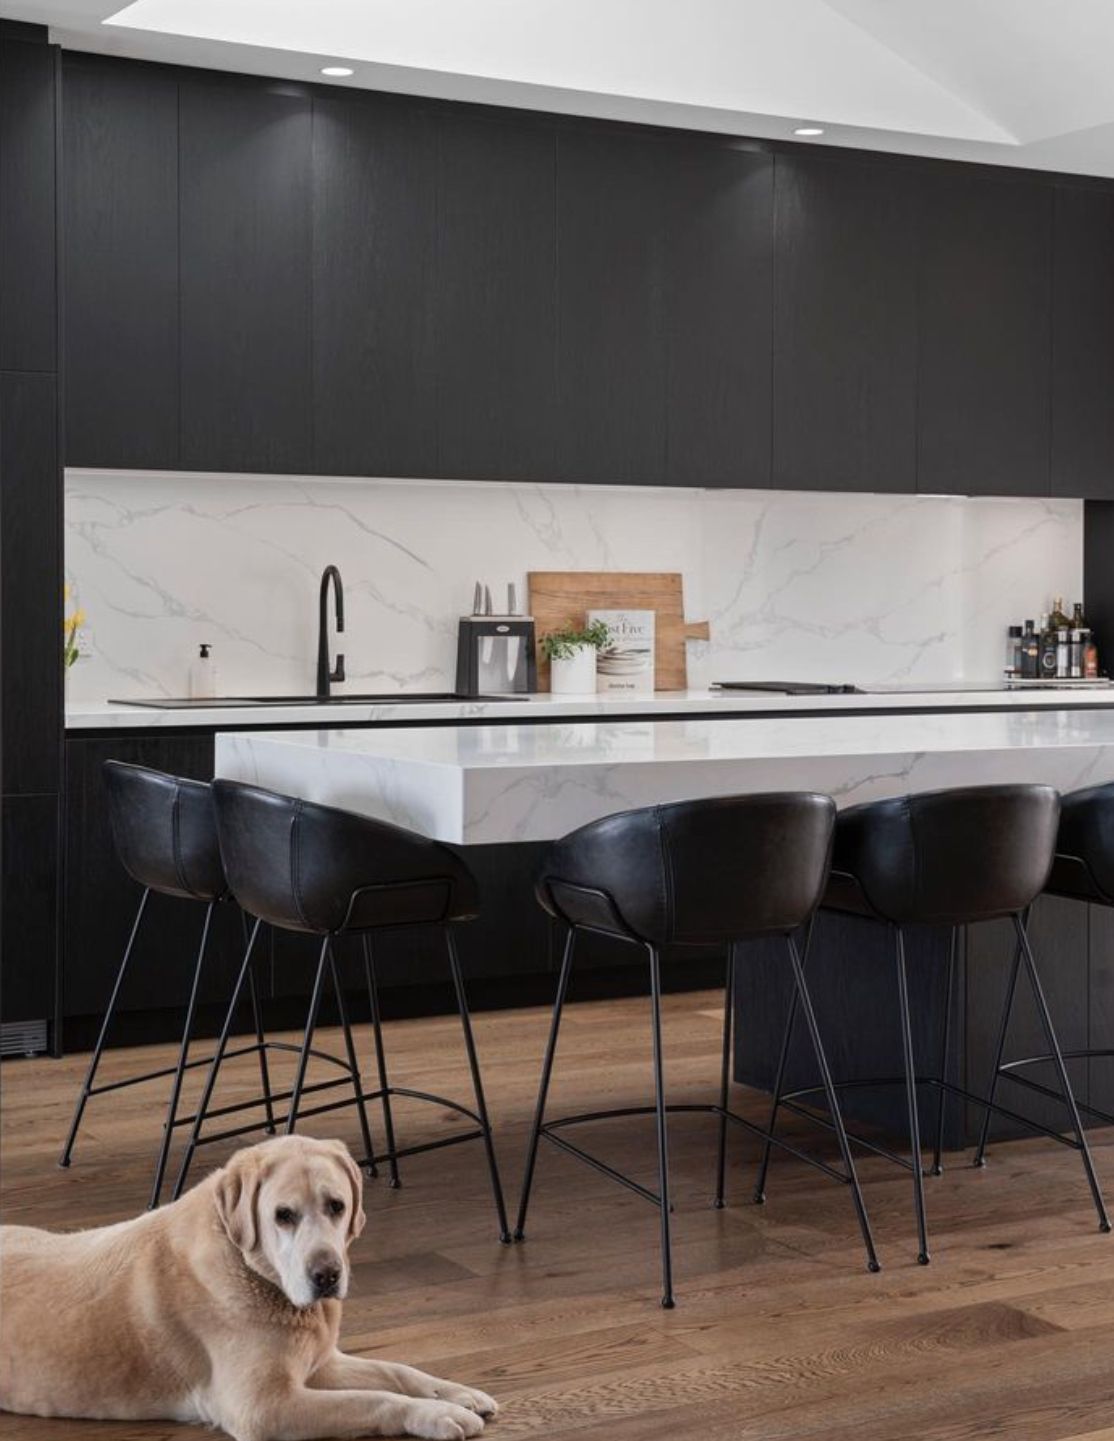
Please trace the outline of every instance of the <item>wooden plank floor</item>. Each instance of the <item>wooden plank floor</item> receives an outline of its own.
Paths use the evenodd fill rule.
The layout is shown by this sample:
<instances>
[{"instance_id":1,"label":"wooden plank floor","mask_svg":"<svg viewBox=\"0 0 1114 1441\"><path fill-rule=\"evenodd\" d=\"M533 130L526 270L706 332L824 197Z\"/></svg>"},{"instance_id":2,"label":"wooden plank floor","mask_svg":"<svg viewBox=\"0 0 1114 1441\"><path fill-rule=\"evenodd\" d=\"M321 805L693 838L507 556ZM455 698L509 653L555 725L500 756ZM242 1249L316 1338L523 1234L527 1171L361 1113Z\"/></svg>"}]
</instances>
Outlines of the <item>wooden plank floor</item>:
<instances>
[{"instance_id":1,"label":"wooden plank floor","mask_svg":"<svg viewBox=\"0 0 1114 1441\"><path fill-rule=\"evenodd\" d=\"M729 1209L713 1211L714 1121L684 1116L672 1122L678 1308L669 1314L658 1308L657 1215L649 1205L551 1149L542 1151L527 1243L509 1248L497 1244L481 1151L473 1144L409 1160L400 1192L370 1182L343 1336L347 1349L399 1359L482 1386L498 1396L504 1412L486 1433L499 1441L535 1436L582 1441L749 1441L1007 1437L1014 1441L1114 1441L1114 1236L1099 1235L1076 1155L1045 1140L998 1146L984 1172L958 1158L928 1187L935 1259L928 1269L916 1266L908 1177L876 1158L861 1165L885 1269L867 1274L846 1190L785 1157L776 1159L766 1208L749 1205L756 1143L733 1135ZM55 1165L84 1058L6 1062L2 1069L2 1220L62 1228L106 1224L143 1207L159 1121L160 1083L93 1101L71 1171ZM624 1000L569 1007L553 1096L567 1110L644 1101L650 1079L646 1002ZM514 1203L547 1019L541 1010L478 1016L476 1027L509 1195ZM714 1089L720 1018L718 996L691 994L666 998L666 1070L673 1100L703 1100ZM427 1018L387 1026L394 1080L465 1097L467 1082L455 1021ZM183 1426L66 1423L0 1416L0 1436L20 1441L119 1441L212 1435ZM590 1145L652 1184L652 1122L599 1124ZM443 1134L459 1123L450 1113L400 1105L402 1144ZM167 1047L110 1054L107 1072L167 1058ZM1114 1197L1114 1138L1097 1132L1097 1163ZM231 1068L225 1096L253 1091L254 1067L246 1058ZM351 1113L308 1123L315 1133L357 1138ZM741 1107L760 1117L763 1098L739 1094ZM207 1167L230 1148L201 1153Z\"/></svg>"}]
</instances>

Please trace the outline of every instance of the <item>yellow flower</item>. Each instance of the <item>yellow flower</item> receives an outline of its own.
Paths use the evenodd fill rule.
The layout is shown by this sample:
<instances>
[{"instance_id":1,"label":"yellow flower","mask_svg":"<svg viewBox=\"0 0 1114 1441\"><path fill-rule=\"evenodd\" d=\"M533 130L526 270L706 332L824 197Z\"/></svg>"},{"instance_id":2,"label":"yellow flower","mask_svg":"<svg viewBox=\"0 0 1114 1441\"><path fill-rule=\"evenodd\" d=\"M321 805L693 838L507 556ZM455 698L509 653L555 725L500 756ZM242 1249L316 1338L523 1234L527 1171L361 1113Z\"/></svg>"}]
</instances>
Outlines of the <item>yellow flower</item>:
<instances>
[{"instance_id":1,"label":"yellow flower","mask_svg":"<svg viewBox=\"0 0 1114 1441\"><path fill-rule=\"evenodd\" d=\"M71 618L74 629L78 628L85 624L86 618L86 614L83 609L78 608L73 614Z\"/></svg>"},{"instance_id":2,"label":"yellow flower","mask_svg":"<svg viewBox=\"0 0 1114 1441\"><path fill-rule=\"evenodd\" d=\"M67 600L71 598L73 594L73 587L68 583L64 583L63 588L63 598Z\"/></svg>"}]
</instances>

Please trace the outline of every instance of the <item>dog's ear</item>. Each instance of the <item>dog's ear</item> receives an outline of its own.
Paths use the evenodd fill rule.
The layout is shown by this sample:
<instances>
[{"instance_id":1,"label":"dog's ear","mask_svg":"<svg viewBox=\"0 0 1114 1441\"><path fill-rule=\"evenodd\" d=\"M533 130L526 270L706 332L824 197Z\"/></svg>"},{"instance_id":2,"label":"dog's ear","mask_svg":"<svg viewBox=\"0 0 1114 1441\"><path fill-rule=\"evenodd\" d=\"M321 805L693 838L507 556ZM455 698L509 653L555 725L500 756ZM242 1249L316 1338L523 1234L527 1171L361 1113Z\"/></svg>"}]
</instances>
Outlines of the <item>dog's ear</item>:
<instances>
[{"instance_id":1,"label":"dog's ear","mask_svg":"<svg viewBox=\"0 0 1114 1441\"><path fill-rule=\"evenodd\" d=\"M258 1245L259 1237L257 1206L258 1193L261 1181L261 1170L257 1159L248 1151L234 1155L218 1176L216 1194L218 1211L222 1224L232 1243L245 1253L253 1251Z\"/></svg>"},{"instance_id":2,"label":"dog's ear","mask_svg":"<svg viewBox=\"0 0 1114 1441\"><path fill-rule=\"evenodd\" d=\"M348 1225L347 1240L349 1244L362 1233L366 1222L366 1215L362 1205L363 1179L362 1173L355 1163L346 1144L340 1140L334 1140L327 1143L335 1153L347 1176L351 1191L351 1200L348 1213Z\"/></svg>"}]
</instances>

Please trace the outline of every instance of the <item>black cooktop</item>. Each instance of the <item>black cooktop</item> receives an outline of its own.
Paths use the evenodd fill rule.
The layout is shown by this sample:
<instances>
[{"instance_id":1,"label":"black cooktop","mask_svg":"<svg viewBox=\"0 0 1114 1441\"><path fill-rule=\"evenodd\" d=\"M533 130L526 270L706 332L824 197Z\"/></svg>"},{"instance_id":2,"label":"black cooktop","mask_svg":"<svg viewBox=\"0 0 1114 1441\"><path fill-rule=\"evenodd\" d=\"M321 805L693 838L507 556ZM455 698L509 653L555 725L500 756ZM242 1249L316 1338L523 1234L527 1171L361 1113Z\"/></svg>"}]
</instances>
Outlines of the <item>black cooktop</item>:
<instances>
[{"instance_id":1,"label":"black cooktop","mask_svg":"<svg viewBox=\"0 0 1114 1441\"><path fill-rule=\"evenodd\" d=\"M798 696L821 695L863 694L860 688L850 683L836 684L805 682L773 681L730 681L712 683L710 689L781 694Z\"/></svg>"}]
</instances>

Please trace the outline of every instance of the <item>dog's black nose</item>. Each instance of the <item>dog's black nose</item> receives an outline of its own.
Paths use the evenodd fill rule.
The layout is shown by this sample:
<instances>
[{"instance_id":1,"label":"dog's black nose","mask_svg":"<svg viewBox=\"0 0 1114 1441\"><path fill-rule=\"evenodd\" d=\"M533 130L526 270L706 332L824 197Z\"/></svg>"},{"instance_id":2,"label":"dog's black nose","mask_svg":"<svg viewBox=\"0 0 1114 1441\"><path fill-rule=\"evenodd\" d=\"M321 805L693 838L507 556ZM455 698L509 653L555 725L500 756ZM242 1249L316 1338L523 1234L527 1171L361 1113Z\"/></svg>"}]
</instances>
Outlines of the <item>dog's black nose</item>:
<instances>
[{"instance_id":1,"label":"dog's black nose","mask_svg":"<svg viewBox=\"0 0 1114 1441\"><path fill-rule=\"evenodd\" d=\"M325 1297L335 1292L340 1278L340 1268L335 1262L324 1262L317 1265L310 1271L310 1278L316 1293L320 1297Z\"/></svg>"}]
</instances>

